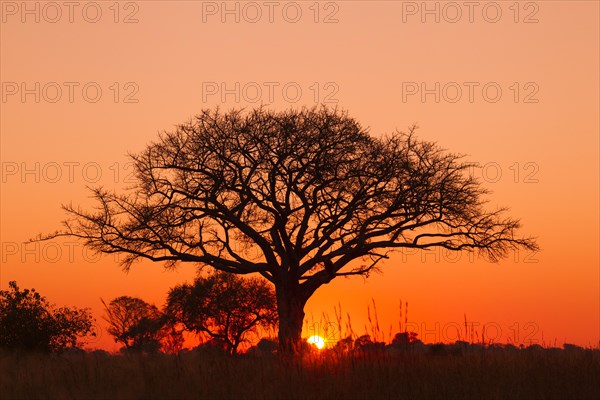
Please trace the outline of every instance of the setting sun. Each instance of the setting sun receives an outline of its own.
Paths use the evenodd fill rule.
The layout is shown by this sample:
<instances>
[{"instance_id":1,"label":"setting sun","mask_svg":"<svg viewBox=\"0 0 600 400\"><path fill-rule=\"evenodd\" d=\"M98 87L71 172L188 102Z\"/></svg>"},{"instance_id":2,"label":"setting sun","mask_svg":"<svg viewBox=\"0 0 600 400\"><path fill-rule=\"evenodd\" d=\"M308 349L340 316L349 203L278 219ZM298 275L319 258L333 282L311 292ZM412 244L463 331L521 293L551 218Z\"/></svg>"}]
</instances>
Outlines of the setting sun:
<instances>
[{"instance_id":1,"label":"setting sun","mask_svg":"<svg viewBox=\"0 0 600 400\"><path fill-rule=\"evenodd\" d=\"M307 339L307 343L311 344L318 348L319 350L325 347L325 339L319 336L312 336Z\"/></svg>"}]
</instances>

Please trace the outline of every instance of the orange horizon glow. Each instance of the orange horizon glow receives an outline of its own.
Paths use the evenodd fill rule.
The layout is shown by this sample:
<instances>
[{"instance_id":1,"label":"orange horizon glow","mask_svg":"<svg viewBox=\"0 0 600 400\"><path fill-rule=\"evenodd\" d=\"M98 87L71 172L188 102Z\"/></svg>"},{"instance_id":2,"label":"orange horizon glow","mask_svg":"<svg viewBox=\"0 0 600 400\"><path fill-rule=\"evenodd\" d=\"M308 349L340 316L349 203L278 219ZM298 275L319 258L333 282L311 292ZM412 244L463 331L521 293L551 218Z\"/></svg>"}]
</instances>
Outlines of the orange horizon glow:
<instances>
[{"instance_id":1,"label":"orange horizon glow","mask_svg":"<svg viewBox=\"0 0 600 400\"><path fill-rule=\"evenodd\" d=\"M296 2L302 11L299 21L290 23L293 9L279 1L270 23L266 7L255 23L253 9L228 1L232 10L239 6L239 18L220 9L222 2L142 2L119 3L118 13L110 2L99 2L102 13L97 23L82 14L83 4L75 8L72 23L65 7L58 21L46 2L31 2L32 14L23 13L21 2L3 2L0 32L0 117L2 182L0 194L1 246L0 290L15 279L21 288L35 288L53 304L92 308L101 336L87 347L115 351L118 347L106 332L101 301L128 294L162 307L169 287L194 280L196 266L182 263L173 272L146 261L135 264L127 274L120 269L118 256L95 256L72 239L27 244L30 238L57 230L65 216L61 203L93 207L86 185L121 191L132 184L131 165L126 154L139 152L161 132L171 130L205 108L251 108L263 105L276 110L323 104L341 107L377 137L418 123L417 136L483 165L478 176L490 191L488 208L509 207L508 215L522 219L521 234L536 236L542 250L534 254L516 252L495 264L465 253L451 254L441 251L393 253L370 278L337 279L319 289L307 304L303 337L319 335L329 343L344 335L350 323L354 335L373 334L376 314L379 338L388 342L403 329L415 331L423 342L492 341L501 343L559 345L566 343L595 347L600 346L599 125L599 4L595 2L518 2L494 2L501 10L500 20L491 22L495 5L474 7L471 23L468 8L452 23L455 10L439 2L428 2L434 14L425 13L420 2L358 1ZM342 333L338 332L336 312L341 313Z\"/></svg>"}]
</instances>

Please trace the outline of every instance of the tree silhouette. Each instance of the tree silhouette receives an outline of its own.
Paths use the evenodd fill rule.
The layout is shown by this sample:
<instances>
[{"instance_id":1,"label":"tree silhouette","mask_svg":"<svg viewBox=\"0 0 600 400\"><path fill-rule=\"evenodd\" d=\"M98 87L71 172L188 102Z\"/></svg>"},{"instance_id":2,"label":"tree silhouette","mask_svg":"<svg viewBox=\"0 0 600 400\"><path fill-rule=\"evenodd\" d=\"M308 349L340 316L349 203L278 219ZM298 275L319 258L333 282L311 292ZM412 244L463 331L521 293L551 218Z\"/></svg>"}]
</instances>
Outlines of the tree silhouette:
<instances>
[{"instance_id":1,"label":"tree silhouette","mask_svg":"<svg viewBox=\"0 0 600 400\"><path fill-rule=\"evenodd\" d=\"M14 349L45 352L62 350L82 344L81 339L87 335L95 335L92 331L93 319L88 309L82 309L63 307L55 308L42 296L34 289L28 289L20 290L15 281L9 281L9 290L0 291L0 348Z\"/></svg>"},{"instance_id":2,"label":"tree silhouette","mask_svg":"<svg viewBox=\"0 0 600 400\"><path fill-rule=\"evenodd\" d=\"M106 314L105 318L109 325L106 331L115 338L115 342L119 342L123 344L127 350L150 352L157 352L162 346L161 341L174 332L168 324L168 319L156 306L149 304L143 300L135 297L121 296L112 300L108 305L102 300L105 308Z\"/></svg>"},{"instance_id":3,"label":"tree silhouette","mask_svg":"<svg viewBox=\"0 0 600 400\"><path fill-rule=\"evenodd\" d=\"M484 196L487 192L469 172L474 165L463 161L462 156L444 151L434 143L418 140L412 128L407 134L399 132L378 138L372 136L344 112L323 108L276 112L262 108L247 112L236 110L225 113L205 109L192 120L161 136L140 153L132 156L138 184L127 194L116 194L101 188L91 189L99 205L96 211L85 211L70 205L64 207L70 216L65 222L66 230L44 237L73 236L82 239L87 246L103 253L124 253L124 268L141 258L165 262L168 268L179 262L201 263L226 272L240 274L259 273L274 284L278 304L280 346L283 351L293 351L300 342L305 303L318 288L339 276L368 275L391 250L443 248L453 251L478 251L493 262L513 249L538 249L533 238L517 236L518 220L504 216L504 209L486 211Z\"/></svg>"},{"instance_id":4,"label":"tree silhouette","mask_svg":"<svg viewBox=\"0 0 600 400\"><path fill-rule=\"evenodd\" d=\"M273 326L277 320L275 294L263 279L244 279L228 273L218 271L206 277L198 276L192 285L187 284L179 285L170 290L167 302L166 313L177 322L183 324L187 330L206 335L212 340L224 344L227 352L231 354L236 354L239 346L246 338L247 334L254 331L260 325L267 327Z\"/></svg>"}]
</instances>

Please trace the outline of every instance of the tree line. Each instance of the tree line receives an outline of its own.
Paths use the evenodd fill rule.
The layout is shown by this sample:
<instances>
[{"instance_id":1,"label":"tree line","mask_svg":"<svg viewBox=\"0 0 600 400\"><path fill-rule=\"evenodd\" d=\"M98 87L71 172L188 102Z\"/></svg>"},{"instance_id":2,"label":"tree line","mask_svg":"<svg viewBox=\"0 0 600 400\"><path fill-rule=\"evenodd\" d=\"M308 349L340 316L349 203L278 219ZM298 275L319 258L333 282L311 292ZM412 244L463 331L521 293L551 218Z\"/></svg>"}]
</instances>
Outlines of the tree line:
<instances>
[{"instance_id":1,"label":"tree line","mask_svg":"<svg viewBox=\"0 0 600 400\"><path fill-rule=\"evenodd\" d=\"M105 311L103 318L108 325L106 331L122 346L122 350L148 353L157 352L176 353L183 348L185 331L199 336L204 342L229 354L236 354L241 344L260 327L269 328L277 323L275 294L271 286L261 278L245 278L218 271L207 275L198 275L192 284L185 283L169 289L165 306L160 308L139 298L123 295L106 302L101 299ZM89 309L63 307L57 308L50 303L34 289L20 289L15 281L10 281L8 290L0 291L0 348L18 350L51 352L80 347L97 333L93 329L95 321Z\"/></svg>"}]
</instances>

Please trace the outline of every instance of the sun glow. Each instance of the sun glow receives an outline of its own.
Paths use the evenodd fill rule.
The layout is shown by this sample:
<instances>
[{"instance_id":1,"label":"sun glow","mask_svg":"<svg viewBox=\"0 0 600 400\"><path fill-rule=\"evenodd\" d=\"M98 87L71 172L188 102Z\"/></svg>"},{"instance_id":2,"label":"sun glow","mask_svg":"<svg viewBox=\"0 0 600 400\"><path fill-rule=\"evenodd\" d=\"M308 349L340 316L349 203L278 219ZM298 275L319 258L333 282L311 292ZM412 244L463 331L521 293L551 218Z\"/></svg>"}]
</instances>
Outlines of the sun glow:
<instances>
[{"instance_id":1,"label":"sun glow","mask_svg":"<svg viewBox=\"0 0 600 400\"><path fill-rule=\"evenodd\" d=\"M318 348L319 350L325 347L325 339L319 336L312 336L307 339L307 343L311 344Z\"/></svg>"}]
</instances>

